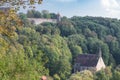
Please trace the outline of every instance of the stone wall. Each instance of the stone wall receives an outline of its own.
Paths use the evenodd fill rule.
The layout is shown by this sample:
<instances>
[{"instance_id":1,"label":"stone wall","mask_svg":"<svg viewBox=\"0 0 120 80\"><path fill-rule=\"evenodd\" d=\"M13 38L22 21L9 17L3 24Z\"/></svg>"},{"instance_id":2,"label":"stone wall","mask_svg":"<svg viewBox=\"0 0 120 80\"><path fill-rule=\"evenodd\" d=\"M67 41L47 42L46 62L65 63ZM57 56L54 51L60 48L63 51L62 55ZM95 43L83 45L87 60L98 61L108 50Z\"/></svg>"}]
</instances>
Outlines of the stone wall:
<instances>
[{"instance_id":1,"label":"stone wall","mask_svg":"<svg viewBox=\"0 0 120 80\"><path fill-rule=\"evenodd\" d=\"M38 18L29 18L27 19L37 25L45 22L57 23L57 19L50 19Z\"/></svg>"}]
</instances>

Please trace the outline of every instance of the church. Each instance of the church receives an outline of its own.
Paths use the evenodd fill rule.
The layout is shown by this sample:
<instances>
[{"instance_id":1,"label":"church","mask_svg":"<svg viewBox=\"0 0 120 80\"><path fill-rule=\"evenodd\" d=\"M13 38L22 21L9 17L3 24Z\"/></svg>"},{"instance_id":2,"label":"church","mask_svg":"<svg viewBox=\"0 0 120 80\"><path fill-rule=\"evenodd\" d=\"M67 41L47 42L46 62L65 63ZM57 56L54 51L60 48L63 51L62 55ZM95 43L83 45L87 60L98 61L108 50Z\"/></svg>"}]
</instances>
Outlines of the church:
<instances>
[{"instance_id":1,"label":"church","mask_svg":"<svg viewBox=\"0 0 120 80\"><path fill-rule=\"evenodd\" d=\"M74 67L74 73L77 72L83 71L84 70L97 71L102 70L100 69L105 69L106 67L104 62L102 56L101 50L100 49L98 54L80 54L76 57Z\"/></svg>"}]
</instances>

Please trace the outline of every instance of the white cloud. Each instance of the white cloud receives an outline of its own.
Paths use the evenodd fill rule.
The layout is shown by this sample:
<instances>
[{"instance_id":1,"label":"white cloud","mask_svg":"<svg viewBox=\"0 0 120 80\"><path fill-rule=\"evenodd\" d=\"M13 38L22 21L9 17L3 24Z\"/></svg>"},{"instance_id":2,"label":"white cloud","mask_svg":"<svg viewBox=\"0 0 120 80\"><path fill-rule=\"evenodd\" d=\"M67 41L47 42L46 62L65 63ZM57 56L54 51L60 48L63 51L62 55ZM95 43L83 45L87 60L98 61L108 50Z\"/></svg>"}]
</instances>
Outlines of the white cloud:
<instances>
[{"instance_id":1,"label":"white cloud","mask_svg":"<svg viewBox=\"0 0 120 80\"><path fill-rule=\"evenodd\" d=\"M55 1L64 2L73 2L78 0L57 0Z\"/></svg>"},{"instance_id":2,"label":"white cloud","mask_svg":"<svg viewBox=\"0 0 120 80\"><path fill-rule=\"evenodd\" d=\"M104 8L106 11L108 15L108 16L113 17L119 18L118 17L120 18L120 5L117 0L101 0L101 3Z\"/></svg>"},{"instance_id":3,"label":"white cloud","mask_svg":"<svg viewBox=\"0 0 120 80\"><path fill-rule=\"evenodd\" d=\"M101 0L103 6L107 8L115 8L119 7L119 5L117 1L115 0Z\"/></svg>"}]
</instances>

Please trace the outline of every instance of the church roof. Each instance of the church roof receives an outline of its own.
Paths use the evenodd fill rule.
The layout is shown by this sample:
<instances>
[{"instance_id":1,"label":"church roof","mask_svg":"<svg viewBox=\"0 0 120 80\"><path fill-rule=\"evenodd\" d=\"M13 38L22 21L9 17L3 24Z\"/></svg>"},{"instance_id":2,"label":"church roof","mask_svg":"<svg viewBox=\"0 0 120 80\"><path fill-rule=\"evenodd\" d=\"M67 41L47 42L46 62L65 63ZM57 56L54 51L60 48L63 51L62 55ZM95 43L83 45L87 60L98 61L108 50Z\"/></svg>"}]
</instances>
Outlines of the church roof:
<instances>
[{"instance_id":1,"label":"church roof","mask_svg":"<svg viewBox=\"0 0 120 80\"><path fill-rule=\"evenodd\" d=\"M76 57L75 62L75 63L79 63L80 65L81 66L94 67L96 66L99 58L99 56L95 54L80 54Z\"/></svg>"}]
</instances>

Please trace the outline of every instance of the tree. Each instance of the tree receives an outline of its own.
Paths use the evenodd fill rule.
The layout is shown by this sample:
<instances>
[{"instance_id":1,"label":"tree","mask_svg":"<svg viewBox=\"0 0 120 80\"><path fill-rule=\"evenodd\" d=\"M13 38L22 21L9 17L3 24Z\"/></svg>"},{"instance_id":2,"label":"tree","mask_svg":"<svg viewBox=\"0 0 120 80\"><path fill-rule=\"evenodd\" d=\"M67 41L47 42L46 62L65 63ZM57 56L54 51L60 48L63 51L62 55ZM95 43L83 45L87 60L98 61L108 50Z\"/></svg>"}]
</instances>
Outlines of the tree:
<instances>
[{"instance_id":1,"label":"tree","mask_svg":"<svg viewBox=\"0 0 120 80\"><path fill-rule=\"evenodd\" d=\"M67 40L69 47L71 50L72 52L72 47L76 45L81 47L83 53L84 53L88 52L86 42L87 44L87 42L84 35L78 34L74 34L67 37L69 38ZM78 53L80 53L79 51Z\"/></svg>"},{"instance_id":2,"label":"tree","mask_svg":"<svg viewBox=\"0 0 120 80\"><path fill-rule=\"evenodd\" d=\"M57 19L57 15L54 13L50 13L51 19Z\"/></svg>"},{"instance_id":3,"label":"tree","mask_svg":"<svg viewBox=\"0 0 120 80\"><path fill-rule=\"evenodd\" d=\"M5 36L11 37L15 35L15 31L17 27L22 25L21 22L21 20L19 19L14 11L15 10L9 10L8 14L6 14L3 12L0 13L0 24L1 22L0 27L0 33Z\"/></svg>"},{"instance_id":4,"label":"tree","mask_svg":"<svg viewBox=\"0 0 120 80\"><path fill-rule=\"evenodd\" d=\"M36 3L41 4L43 0L1 0L0 3L0 5L4 6L3 5L5 6L5 4L8 4L16 9L19 8L21 7L19 6L23 6L23 8L25 8L27 3L28 6L29 4L32 5ZM33 6L33 8L34 8L34 7Z\"/></svg>"},{"instance_id":5,"label":"tree","mask_svg":"<svg viewBox=\"0 0 120 80\"><path fill-rule=\"evenodd\" d=\"M52 77L54 77L54 80L60 80L60 77L56 74Z\"/></svg>"},{"instance_id":6,"label":"tree","mask_svg":"<svg viewBox=\"0 0 120 80\"><path fill-rule=\"evenodd\" d=\"M95 73L95 77L96 75L95 80L111 80L112 76L112 74L111 67L106 67L105 69Z\"/></svg>"},{"instance_id":7,"label":"tree","mask_svg":"<svg viewBox=\"0 0 120 80\"><path fill-rule=\"evenodd\" d=\"M27 13L27 17L30 18L42 18L43 16L39 11L33 10L28 10Z\"/></svg>"},{"instance_id":8,"label":"tree","mask_svg":"<svg viewBox=\"0 0 120 80\"><path fill-rule=\"evenodd\" d=\"M96 38L88 38L87 46L89 51L89 53L93 54L97 53L98 55L99 49L100 48L101 48L103 59L106 65L107 63L108 65L109 55L110 57L108 45L102 41Z\"/></svg>"},{"instance_id":9,"label":"tree","mask_svg":"<svg viewBox=\"0 0 120 80\"><path fill-rule=\"evenodd\" d=\"M111 80L119 80L120 78L120 65L118 65L118 67L117 65L115 69L113 69L113 75Z\"/></svg>"},{"instance_id":10,"label":"tree","mask_svg":"<svg viewBox=\"0 0 120 80\"><path fill-rule=\"evenodd\" d=\"M104 71L101 71L96 74L97 76L96 80L109 80L109 79L106 75Z\"/></svg>"},{"instance_id":11,"label":"tree","mask_svg":"<svg viewBox=\"0 0 120 80\"><path fill-rule=\"evenodd\" d=\"M34 18L34 12L33 14L34 10L28 10L27 13L27 17L30 18Z\"/></svg>"},{"instance_id":12,"label":"tree","mask_svg":"<svg viewBox=\"0 0 120 80\"><path fill-rule=\"evenodd\" d=\"M43 10L42 13L43 18L48 18L49 19L51 17L49 13L49 11L45 10Z\"/></svg>"},{"instance_id":13,"label":"tree","mask_svg":"<svg viewBox=\"0 0 120 80\"><path fill-rule=\"evenodd\" d=\"M61 56L60 60L58 61L58 65L59 64L57 68L58 70L58 75L60 76L61 80L65 80L68 79L69 75L70 77L71 71L71 63L66 59L64 58L66 57Z\"/></svg>"},{"instance_id":14,"label":"tree","mask_svg":"<svg viewBox=\"0 0 120 80\"><path fill-rule=\"evenodd\" d=\"M113 74L113 78L110 80L119 80L120 78L120 72L116 70L115 70Z\"/></svg>"},{"instance_id":15,"label":"tree","mask_svg":"<svg viewBox=\"0 0 120 80\"><path fill-rule=\"evenodd\" d=\"M19 6L24 5L24 7L27 3L28 4L32 5L36 3L36 2L41 4L42 0L1 0L0 2L0 6L4 6L3 5L5 6L5 8L4 7L0 7L4 9L7 7L6 6L5 4L9 4L10 5L9 7L7 6L8 9L7 12L1 11L0 14L0 24L1 22L0 27L0 32L1 34L9 36L9 37L14 35L16 33L14 33L16 29L16 27L22 25L21 21L20 20L17 16L15 10L17 8L19 8ZM12 10L10 6L12 6L13 8Z\"/></svg>"},{"instance_id":16,"label":"tree","mask_svg":"<svg viewBox=\"0 0 120 80\"><path fill-rule=\"evenodd\" d=\"M1 52L2 50L4 51L0 53L0 79L3 80L11 80L9 79L16 80L34 80L39 79L39 76L46 75L48 75L48 70L44 67L44 63L41 63L46 61L41 57L43 57L43 53L39 50L37 50L36 54L34 54L36 48L34 46L34 50L33 51L32 47L27 47L27 51L23 51L25 50L23 46L20 44L19 44L17 40L19 39L17 32L19 27L20 29L22 25L21 21L16 13L14 9L8 9L8 12L0 11L0 36L0 48ZM1 0L0 3L2 3L4 5L6 2L11 5L14 6L18 6L13 8L19 8L17 7L23 4L18 4L23 0ZM24 15L22 13L21 19L25 19ZM28 53L30 52L29 56L25 53L29 52ZM24 5L27 2L23 2ZM30 4L32 5L32 1ZM35 56L36 55L37 55L37 57ZM31 0L33 1L35 0ZM31 39L32 41L32 38Z\"/></svg>"},{"instance_id":17,"label":"tree","mask_svg":"<svg viewBox=\"0 0 120 80\"><path fill-rule=\"evenodd\" d=\"M72 75L71 75L69 80L94 80L93 75L90 71L86 70L84 70L84 71L76 73Z\"/></svg>"},{"instance_id":18,"label":"tree","mask_svg":"<svg viewBox=\"0 0 120 80\"><path fill-rule=\"evenodd\" d=\"M67 76L68 78L71 72L71 62L72 56L70 51L66 42L62 37L58 35L54 35L50 36L51 35L47 36L49 35L44 35L43 37L42 35L42 40L41 40L44 45L44 47L41 46L43 51L48 58L48 62L47 62L46 66L49 70L50 71L50 75L52 76L56 74L58 74L58 75L62 80L66 80Z\"/></svg>"},{"instance_id":19,"label":"tree","mask_svg":"<svg viewBox=\"0 0 120 80\"><path fill-rule=\"evenodd\" d=\"M21 20L23 20L27 19L27 18L26 14L22 13L20 13L18 14Z\"/></svg>"},{"instance_id":20,"label":"tree","mask_svg":"<svg viewBox=\"0 0 120 80\"><path fill-rule=\"evenodd\" d=\"M76 34L76 30L70 21L66 18L62 18L61 23L60 22L58 26L61 32L61 36L66 36L67 37L73 34Z\"/></svg>"},{"instance_id":21,"label":"tree","mask_svg":"<svg viewBox=\"0 0 120 80\"><path fill-rule=\"evenodd\" d=\"M42 18L42 14L38 11L35 11L34 18Z\"/></svg>"}]
</instances>

